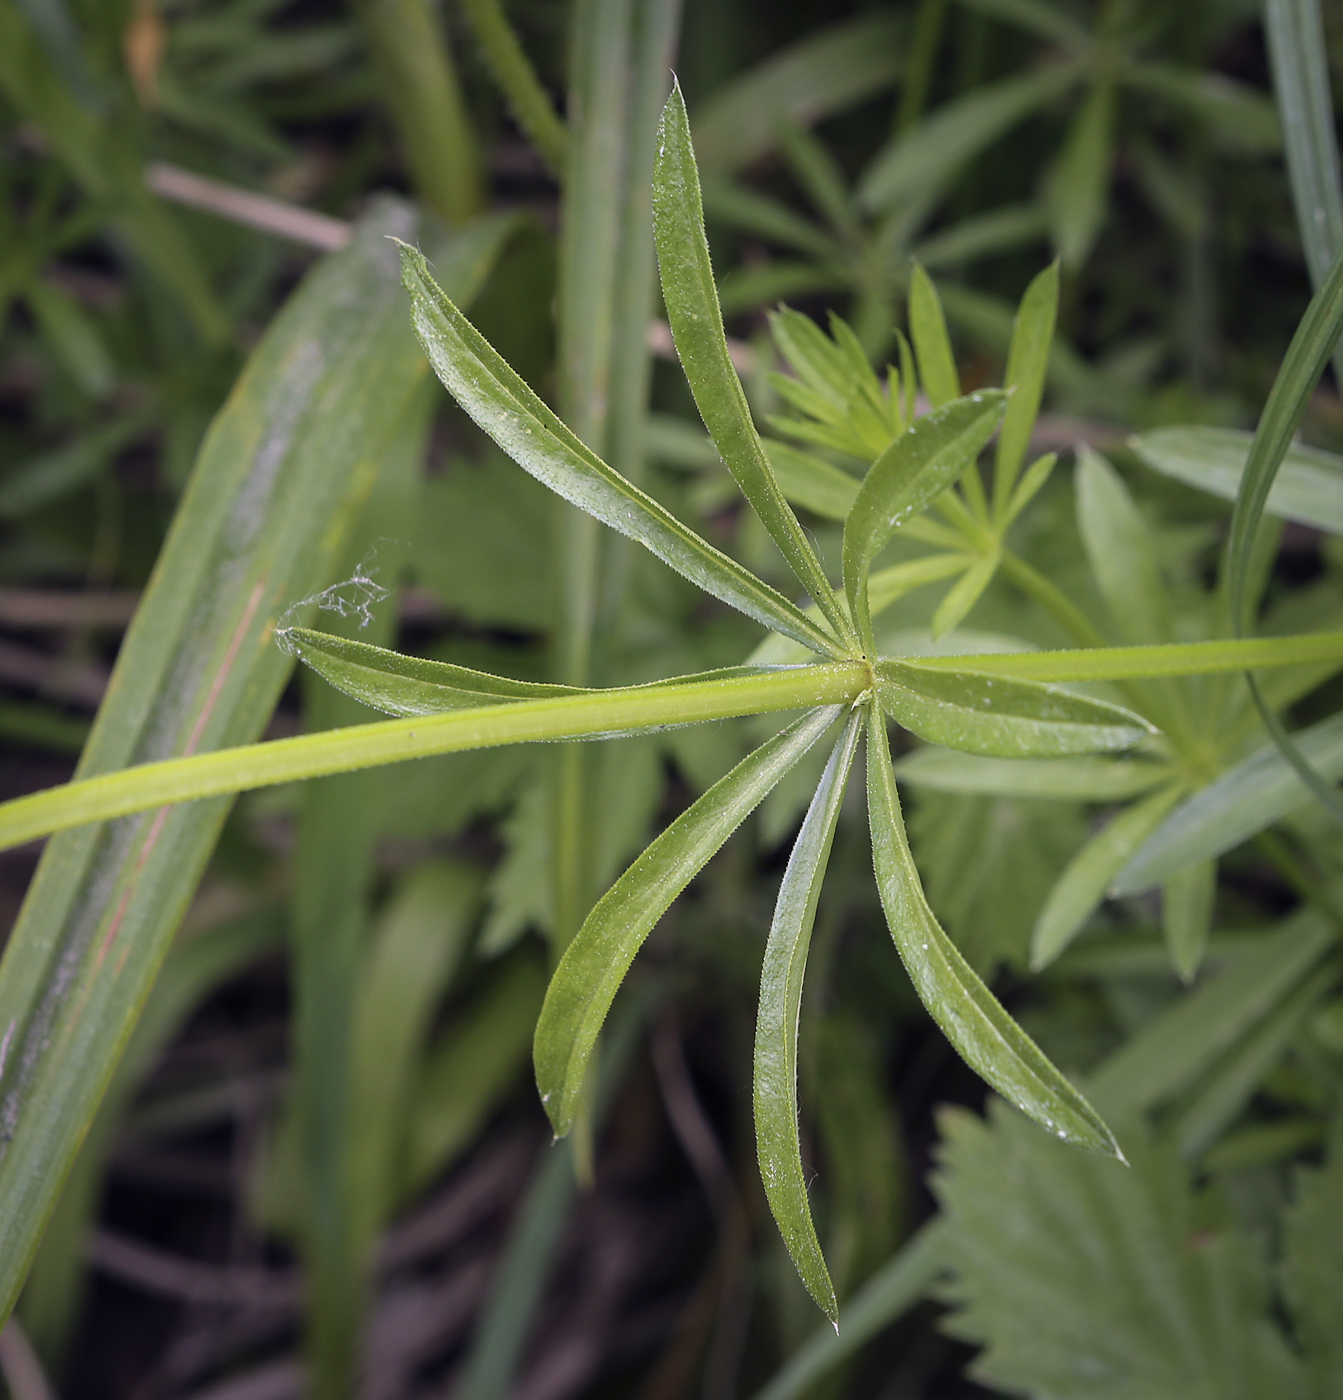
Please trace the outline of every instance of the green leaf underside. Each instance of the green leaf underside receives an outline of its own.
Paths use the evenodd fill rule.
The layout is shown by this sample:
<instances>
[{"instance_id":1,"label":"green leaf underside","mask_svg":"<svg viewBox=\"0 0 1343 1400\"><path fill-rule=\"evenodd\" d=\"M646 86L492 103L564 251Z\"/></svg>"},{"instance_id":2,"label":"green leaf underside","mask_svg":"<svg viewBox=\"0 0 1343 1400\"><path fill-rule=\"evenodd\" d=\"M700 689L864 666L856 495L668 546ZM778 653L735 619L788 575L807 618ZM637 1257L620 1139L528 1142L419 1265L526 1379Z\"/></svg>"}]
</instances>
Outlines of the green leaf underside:
<instances>
[{"instance_id":1,"label":"green leaf underside","mask_svg":"<svg viewBox=\"0 0 1343 1400\"><path fill-rule=\"evenodd\" d=\"M848 778L862 728L863 710L853 710L832 752L791 853L780 888L763 961L754 1058L754 1113L759 1167L770 1208L797 1269L811 1296L836 1325L838 1308L835 1291L817 1236L810 1210L799 1139L797 1092L798 1055L797 1039L804 975L816 908Z\"/></svg>"},{"instance_id":2,"label":"green leaf underside","mask_svg":"<svg viewBox=\"0 0 1343 1400\"><path fill-rule=\"evenodd\" d=\"M894 941L922 1001L964 1061L1002 1095L1056 1136L1081 1147L1121 1156L1113 1135L1094 1109L1021 1030L959 953L928 907L908 845L891 763L884 719L874 706L868 714L868 796L875 871L882 903Z\"/></svg>"},{"instance_id":3,"label":"green leaf underside","mask_svg":"<svg viewBox=\"0 0 1343 1400\"><path fill-rule=\"evenodd\" d=\"M1170 771L1165 765L1128 759L1073 758L1016 760L979 757L938 748L922 748L899 759L894 767L898 778L935 791L1020 798L1047 798L1089 801L1121 800L1139 794L1168 779Z\"/></svg>"},{"instance_id":4,"label":"green leaf underside","mask_svg":"<svg viewBox=\"0 0 1343 1400\"><path fill-rule=\"evenodd\" d=\"M1139 716L1118 707L1033 682L963 673L931 672L890 658L877 664L877 688L882 707L897 723L926 741L963 752L998 758L1050 758L1126 749L1153 731Z\"/></svg>"},{"instance_id":5,"label":"green leaf underside","mask_svg":"<svg viewBox=\"0 0 1343 1400\"><path fill-rule=\"evenodd\" d=\"M715 784L647 847L592 909L555 970L536 1029L534 1051L538 1089L557 1136L569 1132L581 1092L588 1060L614 996L640 946L670 905L786 772L817 742L841 712L834 706L814 710L765 743Z\"/></svg>"},{"instance_id":6,"label":"green leaf underside","mask_svg":"<svg viewBox=\"0 0 1343 1400\"><path fill-rule=\"evenodd\" d=\"M517 743L607 737L746 715L851 703L868 685L868 672L860 662L835 662L686 685L673 683L541 700L516 701L432 716L385 720L133 767L31 794L0 806L0 850L55 831L176 803L430 756Z\"/></svg>"},{"instance_id":7,"label":"green leaf underside","mask_svg":"<svg viewBox=\"0 0 1343 1400\"><path fill-rule=\"evenodd\" d=\"M1080 682L1204 674L1331 661L1343 659L1343 631L1285 636L1107 648L1086 648L1011 654L976 654L908 659L903 663L918 670L959 671L1045 682Z\"/></svg>"},{"instance_id":8,"label":"green leaf underside","mask_svg":"<svg viewBox=\"0 0 1343 1400\"><path fill-rule=\"evenodd\" d=\"M660 122L653 185L653 217L664 301L678 356L703 420L723 460L803 586L815 600L840 638L855 641L851 623L837 604L821 564L777 482L728 351L704 227L699 182L685 105L678 84L674 84Z\"/></svg>"},{"instance_id":9,"label":"green leaf underside","mask_svg":"<svg viewBox=\"0 0 1343 1400\"><path fill-rule=\"evenodd\" d=\"M463 409L516 463L562 498L643 546L696 585L775 631L781 632L820 654L838 655L837 645L794 604L696 534L591 452L504 361L436 284L421 253L405 245L401 250L404 283L411 298L413 323L434 371Z\"/></svg>"},{"instance_id":10,"label":"green leaf underside","mask_svg":"<svg viewBox=\"0 0 1343 1400\"><path fill-rule=\"evenodd\" d=\"M1122 811L1079 850L1052 889L1032 931L1031 967L1039 971L1065 950L1106 897L1114 877L1142 842L1148 838L1180 796L1181 787L1174 783Z\"/></svg>"},{"instance_id":11,"label":"green leaf underside","mask_svg":"<svg viewBox=\"0 0 1343 1400\"><path fill-rule=\"evenodd\" d=\"M1278 749L1268 745L1240 762L1175 810L1136 852L1114 881L1115 893L1135 894L1168 879L1189 864L1218 856L1237 846L1308 800L1308 790ZM1292 736L1301 754L1322 778L1331 781L1343 777L1343 715L1334 715Z\"/></svg>"},{"instance_id":12,"label":"green leaf underside","mask_svg":"<svg viewBox=\"0 0 1343 1400\"><path fill-rule=\"evenodd\" d=\"M1161 473L1229 501L1235 501L1254 439L1249 432L1205 427L1170 427L1135 436L1128 443L1142 460ZM1343 533L1343 456L1294 445L1286 454L1265 502L1266 513L1336 533Z\"/></svg>"},{"instance_id":13,"label":"green leaf underside","mask_svg":"<svg viewBox=\"0 0 1343 1400\"><path fill-rule=\"evenodd\" d=\"M419 716L528 699L544 699L603 694L601 689L521 681L456 665L414 657L354 640L301 628L288 628L277 634L278 641L337 689L371 707L396 716ZM631 690L662 688L669 684L689 684L772 674L784 668L746 665L687 675L625 688Z\"/></svg>"},{"instance_id":14,"label":"green leaf underside","mask_svg":"<svg viewBox=\"0 0 1343 1400\"><path fill-rule=\"evenodd\" d=\"M950 403L915 422L873 464L863 482L845 524L843 543L843 574L850 605L865 632L871 630L867 607L866 584L868 566L895 531L949 487L989 441L1005 410L1007 396L1000 391L981 391Z\"/></svg>"}]
</instances>

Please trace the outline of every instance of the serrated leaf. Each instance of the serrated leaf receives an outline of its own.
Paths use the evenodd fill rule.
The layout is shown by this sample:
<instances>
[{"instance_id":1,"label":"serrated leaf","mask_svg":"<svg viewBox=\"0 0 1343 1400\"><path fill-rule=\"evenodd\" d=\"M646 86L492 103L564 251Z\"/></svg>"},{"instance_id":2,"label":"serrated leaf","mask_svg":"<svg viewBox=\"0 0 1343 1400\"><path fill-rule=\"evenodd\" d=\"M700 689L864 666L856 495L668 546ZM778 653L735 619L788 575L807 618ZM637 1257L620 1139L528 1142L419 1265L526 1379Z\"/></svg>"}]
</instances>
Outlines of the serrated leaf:
<instances>
[{"instance_id":1,"label":"serrated leaf","mask_svg":"<svg viewBox=\"0 0 1343 1400\"><path fill-rule=\"evenodd\" d=\"M1343 1150L1336 1133L1327 1162L1322 1168L1298 1168L1295 1174L1293 1199L1284 1217L1282 1281L1295 1326L1321 1396L1343 1394L1343 1336L1337 1322L1343 1315Z\"/></svg>"},{"instance_id":2,"label":"serrated leaf","mask_svg":"<svg viewBox=\"0 0 1343 1400\"><path fill-rule=\"evenodd\" d=\"M1077 757L1049 759L1004 759L980 757L945 749L924 747L902 757L894 766L898 778L935 791L1007 797L1040 798L1096 802L1114 801L1137 795L1170 778L1170 770L1164 765L1136 760Z\"/></svg>"},{"instance_id":3,"label":"serrated leaf","mask_svg":"<svg viewBox=\"0 0 1343 1400\"><path fill-rule=\"evenodd\" d=\"M1037 274L1024 293L1015 316L1003 386L1014 390L1004 416L995 456L994 497L996 515L1010 514L1008 503L1025 458L1042 397L1057 315L1060 276L1056 262Z\"/></svg>"},{"instance_id":4,"label":"serrated leaf","mask_svg":"<svg viewBox=\"0 0 1343 1400\"><path fill-rule=\"evenodd\" d=\"M1236 499L1254 436L1238 430L1194 426L1163 428L1132 437L1128 443L1142 460L1161 473L1232 502ZM1293 444L1286 454L1265 502L1265 513L1343 535L1343 456Z\"/></svg>"},{"instance_id":5,"label":"serrated leaf","mask_svg":"<svg viewBox=\"0 0 1343 1400\"><path fill-rule=\"evenodd\" d=\"M804 973L817 904L849 774L862 728L863 711L854 709L837 741L807 812L783 876L763 960L754 1057L754 1119L761 1177L772 1213L804 1285L830 1320L837 1324L839 1305L812 1220L800 1149L797 1096L797 1040Z\"/></svg>"},{"instance_id":6,"label":"serrated leaf","mask_svg":"<svg viewBox=\"0 0 1343 1400\"><path fill-rule=\"evenodd\" d=\"M1134 894L1163 882L1187 865L1223 854L1309 800L1308 790L1276 747L1265 746L1227 771L1187 800L1137 849L1113 882L1116 893ZM1335 715L1295 735L1300 752L1323 778L1330 780L1343 776L1343 715Z\"/></svg>"},{"instance_id":7,"label":"serrated leaf","mask_svg":"<svg viewBox=\"0 0 1343 1400\"><path fill-rule=\"evenodd\" d=\"M587 1062L615 993L640 946L664 912L788 769L815 743L838 716L840 710L830 707L813 711L764 744L717 783L653 841L597 903L564 954L553 976L537 1026L534 1045L538 1090L557 1135L568 1133L581 1090Z\"/></svg>"},{"instance_id":8,"label":"serrated leaf","mask_svg":"<svg viewBox=\"0 0 1343 1400\"><path fill-rule=\"evenodd\" d=\"M1216 862L1208 861L1190 865L1170 878L1162 887L1162 929L1176 970L1185 982L1191 981L1202 961L1210 929L1216 888Z\"/></svg>"},{"instance_id":9,"label":"serrated leaf","mask_svg":"<svg viewBox=\"0 0 1343 1400\"><path fill-rule=\"evenodd\" d=\"M981 1348L971 1374L996 1390L1057 1400L1174 1400L1303 1400L1301 1367L1277 1323L1263 1263L1246 1237L1227 1228L1208 1228L1188 1171L1168 1146L1148 1144L1134 1131L1124 1136L1132 1168L1060 1149L996 1102L985 1122L960 1109L943 1114L940 1169L933 1182L946 1224L945 1250L953 1273L941 1296L955 1307L947 1326L954 1335Z\"/></svg>"},{"instance_id":10,"label":"serrated leaf","mask_svg":"<svg viewBox=\"0 0 1343 1400\"><path fill-rule=\"evenodd\" d=\"M917 664L886 658L876 663L877 689L882 706L897 723L927 741L964 752L1002 758L1055 757L1126 749L1153 731L1140 717L1126 710L1055 687L964 672L926 670Z\"/></svg>"},{"instance_id":11,"label":"serrated leaf","mask_svg":"<svg viewBox=\"0 0 1343 1400\"><path fill-rule=\"evenodd\" d=\"M1117 815L1077 853L1053 889L1038 918L1032 939L1031 966L1037 970L1049 964L1066 948L1111 891L1112 880L1133 853L1146 840L1178 800L1182 789L1178 782L1145 798Z\"/></svg>"},{"instance_id":12,"label":"serrated leaf","mask_svg":"<svg viewBox=\"0 0 1343 1400\"><path fill-rule=\"evenodd\" d=\"M838 606L819 559L780 490L758 434L728 350L704 227L698 176L684 101L675 82L659 124L653 184L653 217L664 302L681 365L702 418L724 462L798 578L819 605L839 638L853 640L852 625Z\"/></svg>"},{"instance_id":13,"label":"serrated leaf","mask_svg":"<svg viewBox=\"0 0 1343 1400\"><path fill-rule=\"evenodd\" d=\"M420 252L404 245L401 250L403 280L411 298L413 323L436 374L470 416L521 467L567 501L640 544L710 594L822 654L837 654L836 645L789 601L724 554L715 549L591 452L544 404L478 332L435 282Z\"/></svg>"},{"instance_id":14,"label":"serrated leaf","mask_svg":"<svg viewBox=\"0 0 1343 1400\"><path fill-rule=\"evenodd\" d=\"M910 330L922 385L932 407L937 409L960 397L961 393L958 373L939 296L931 280L921 266L915 264L911 279L908 311Z\"/></svg>"},{"instance_id":15,"label":"serrated leaf","mask_svg":"<svg viewBox=\"0 0 1343 1400\"><path fill-rule=\"evenodd\" d=\"M1000 1004L955 948L929 909L907 841L890 758L884 718L876 707L870 708L868 728L868 797L875 873L887 921L901 958L922 1001L958 1053L981 1077L1052 1134L1073 1144L1118 1156L1118 1147L1108 1127L1077 1089L1050 1062Z\"/></svg>"},{"instance_id":16,"label":"serrated leaf","mask_svg":"<svg viewBox=\"0 0 1343 1400\"><path fill-rule=\"evenodd\" d=\"M870 632L866 587L868 567L892 534L950 486L986 445L1001 420L1007 399L1000 391L981 391L954 401L914 422L873 464L861 486L845 524L843 544L843 574L848 599L864 633Z\"/></svg>"}]
</instances>

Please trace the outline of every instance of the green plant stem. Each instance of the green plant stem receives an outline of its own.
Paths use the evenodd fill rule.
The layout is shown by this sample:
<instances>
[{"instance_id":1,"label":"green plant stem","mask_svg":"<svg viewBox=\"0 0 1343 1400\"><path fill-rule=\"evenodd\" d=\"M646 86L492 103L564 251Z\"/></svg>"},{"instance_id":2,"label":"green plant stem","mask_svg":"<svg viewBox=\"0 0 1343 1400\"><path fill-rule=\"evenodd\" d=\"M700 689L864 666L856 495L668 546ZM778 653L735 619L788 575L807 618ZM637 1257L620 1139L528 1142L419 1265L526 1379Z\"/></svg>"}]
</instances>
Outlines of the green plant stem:
<instances>
[{"instance_id":1,"label":"green plant stem","mask_svg":"<svg viewBox=\"0 0 1343 1400\"><path fill-rule=\"evenodd\" d=\"M465 107L452 55L431 0L355 0L354 7L368 36L382 79L383 92L418 194L450 227L464 224L481 211L485 203L476 139Z\"/></svg>"},{"instance_id":2,"label":"green plant stem","mask_svg":"<svg viewBox=\"0 0 1343 1400\"><path fill-rule=\"evenodd\" d=\"M562 177L568 155L569 133L542 86L498 0L463 0L463 5L484 51L488 63L516 119L555 174Z\"/></svg>"},{"instance_id":3,"label":"green plant stem","mask_svg":"<svg viewBox=\"0 0 1343 1400\"><path fill-rule=\"evenodd\" d=\"M405 720L389 720L138 766L35 793L0 806L0 850L53 832L167 805L424 757L524 742L590 738L714 720L852 702L872 684L870 670L861 660L816 664L765 674L678 685L626 688L558 700L530 701Z\"/></svg>"}]
</instances>

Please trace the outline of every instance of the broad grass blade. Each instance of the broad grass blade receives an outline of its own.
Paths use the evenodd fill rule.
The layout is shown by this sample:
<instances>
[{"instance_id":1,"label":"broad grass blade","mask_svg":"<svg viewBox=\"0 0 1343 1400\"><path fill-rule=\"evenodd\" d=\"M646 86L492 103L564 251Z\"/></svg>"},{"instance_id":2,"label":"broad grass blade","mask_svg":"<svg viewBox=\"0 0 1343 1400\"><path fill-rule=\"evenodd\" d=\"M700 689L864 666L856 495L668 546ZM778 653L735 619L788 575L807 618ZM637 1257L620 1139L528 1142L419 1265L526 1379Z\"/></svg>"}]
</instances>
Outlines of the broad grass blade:
<instances>
[{"instance_id":1,"label":"broad grass blade","mask_svg":"<svg viewBox=\"0 0 1343 1400\"><path fill-rule=\"evenodd\" d=\"M860 489L845 524L843 543L843 578L850 605L864 633L870 633L867 596L867 568L895 531L940 495L973 462L1002 420L1007 397L999 391L981 391L956 400L916 421L872 465Z\"/></svg>"},{"instance_id":2,"label":"broad grass blade","mask_svg":"<svg viewBox=\"0 0 1343 1400\"><path fill-rule=\"evenodd\" d=\"M645 850L594 907L556 968L537 1026L534 1047L538 1088L556 1134L564 1135L571 1127L589 1057L614 996L637 951L668 907L771 789L834 722L840 711L828 706L811 712L765 743L705 793Z\"/></svg>"},{"instance_id":3,"label":"broad grass blade","mask_svg":"<svg viewBox=\"0 0 1343 1400\"><path fill-rule=\"evenodd\" d=\"M1132 894L1165 882L1187 865L1216 857L1244 842L1308 800L1308 793L1295 771L1276 747L1264 746L1180 805L1135 853L1113 883L1117 893ZM1328 782L1343 777L1343 715L1334 715L1293 736L1305 761Z\"/></svg>"},{"instance_id":4,"label":"broad grass blade","mask_svg":"<svg viewBox=\"0 0 1343 1400\"><path fill-rule=\"evenodd\" d=\"M868 797L875 871L885 915L897 948L922 1001L962 1058L997 1091L1051 1133L1078 1146L1121 1156L1115 1139L1099 1115L1018 1026L956 949L927 904L905 833L882 713L873 705L868 714Z\"/></svg>"},{"instance_id":5,"label":"broad grass blade","mask_svg":"<svg viewBox=\"0 0 1343 1400\"><path fill-rule=\"evenodd\" d=\"M369 473L423 370L420 353L406 330L391 235L414 236L414 217L399 203L379 202L347 248L317 267L273 324L208 434L151 583L122 647L114 677L78 771L81 778L252 740L265 725L290 666L270 640L274 621L286 606L324 584L340 555L345 522L369 485ZM0 1313L9 1310L48 1211L217 836L229 803L220 800L78 831L49 843L0 967L0 1040L5 1046L0 1102L8 1128L0 1162ZM498 234L466 242L447 262L454 283L465 295L498 246Z\"/></svg>"},{"instance_id":6,"label":"broad grass blade","mask_svg":"<svg viewBox=\"0 0 1343 1400\"><path fill-rule=\"evenodd\" d=\"M1145 463L1164 474L1229 501L1236 500L1253 441L1253 434L1236 430L1194 426L1165 428L1134 436L1128 444ZM1265 513L1337 534L1343 534L1343 456L1293 444L1286 453L1264 504Z\"/></svg>"},{"instance_id":7,"label":"broad grass blade","mask_svg":"<svg viewBox=\"0 0 1343 1400\"><path fill-rule=\"evenodd\" d=\"M772 1212L795 1265L810 1294L834 1324L838 1321L838 1299L812 1221L800 1148L797 1093L797 1037L806 960L820 892L851 766L862 730L863 710L855 709L850 716L833 749L795 843L782 880L764 956L754 1052L754 1119L761 1177Z\"/></svg>"},{"instance_id":8,"label":"broad grass blade","mask_svg":"<svg viewBox=\"0 0 1343 1400\"><path fill-rule=\"evenodd\" d=\"M814 549L779 487L728 351L704 227L700 192L687 112L679 87L675 85L663 111L653 185L653 215L664 302L680 361L701 416L726 465L803 586L807 589L841 639L856 640L852 625L839 605Z\"/></svg>"},{"instance_id":9,"label":"broad grass blade","mask_svg":"<svg viewBox=\"0 0 1343 1400\"><path fill-rule=\"evenodd\" d=\"M1127 710L1053 687L963 672L931 671L890 658L877 662L877 689L882 708L899 724L927 741L966 753L1003 758L1051 758L1128 749L1154 731L1143 719Z\"/></svg>"},{"instance_id":10,"label":"broad grass blade","mask_svg":"<svg viewBox=\"0 0 1343 1400\"><path fill-rule=\"evenodd\" d=\"M408 246L402 248L403 279L411 298L413 323L434 369L449 391L485 432L526 471L557 494L611 528L641 544L696 585L767 626L822 654L838 655L837 645L792 603L700 537L604 463L558 419L483 338L435 282L421 253Z\"/></svg>"},{"instance_id":11,"label":"broad grass blade","mask_svg":"<svg viewBox=\"0 0 1343 1400\"><path fill-rule=\"evenodd\" d=\"M1111 890L1112 881L1138 847L1147 839L1178 800L1182 789L1176 783L1125 809L1085 844L1071 860L1050 893L1033 929L1030 965L1037 970L1048 965L1064 951Z\"/></svg>"},{"instance_id":12,"label":"broad grass blade","mask_svg":"<svg viewBox=\"0 0 1343 1400\"><path fill-rule=\"evenodd\" d=\"M997 444L993 492L996 517L1001 518L1007 511L1014 486L1023 464L1043 393L1057 316L1059 289L1059 268L1056 262L1034 277L1023 296L1015 317L1003 386L1014 391L1005 412Z\"/></svg>"}]
</instances>

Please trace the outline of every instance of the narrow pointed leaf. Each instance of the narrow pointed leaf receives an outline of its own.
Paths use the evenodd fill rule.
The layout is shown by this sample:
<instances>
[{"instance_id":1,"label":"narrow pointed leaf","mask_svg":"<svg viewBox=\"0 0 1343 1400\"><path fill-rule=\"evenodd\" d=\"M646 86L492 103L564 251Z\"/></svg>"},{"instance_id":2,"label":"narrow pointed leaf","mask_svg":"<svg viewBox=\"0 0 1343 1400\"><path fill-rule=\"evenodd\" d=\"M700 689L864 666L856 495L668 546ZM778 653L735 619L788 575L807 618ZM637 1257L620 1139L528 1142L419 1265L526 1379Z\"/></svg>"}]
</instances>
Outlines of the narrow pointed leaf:
<instances>
[{"instance_id":1,"label":"narrow pointed leaf","mask_svg":"<svg viewBox=\"0 0 1343 1400\"><path fill-rule=\"evenodd\" d=\"M902 757L894 766L898 778L935 791L1017 798L1048 798L1093 802L1116 801L1140 794L1171 778L1168 766L1139 760L1078 757L1051 759L1000 759L969 755L947 749L924 747Z\"/></svg>"},{"instance_id":2,"label":"narrow pointed leaf","mask_svg":"<svg viewBox=\"0 0 1343 1400\"><path fill-rule=\"evenodd\" d=\"M877 688L882 707L891 718L926 741L968 753L1005 758L1047 758L1128 749L1153 731L1141 717L1121 708L1050 686L965 672L930 671L892 658L877 662Z\"/></svg>"},{"instance_id":3,"label":"narrow pointed leaf","mask_svg":"<svg viewBox=\"0 0 1343 1400\"><path fill-rule=\"evenodd\" d=\"M804 973L817 904L849 774L861 732L863 711L854 709L834 747L793 848L779 892L763 962L754 1059L754 1113L760 1173L772 1212L803 1283L830 1320L837 1323L837 1299L812 1220L800 1148L797 1095L797 1041Z\"/></svg>"},{"instance_id":4,"label":"narrow pointed leaf","mask_svg":"<svg viewBox=\"0 0 1343 1400\"><path fill-rule=\"evenodd\" d=\"M602 690L517 680L456 665L428 660L326 633L300 628L285 628L276 634L281 644L339 690L366 705L386 713L403 716L430 715L526 699L550 699L581 695L599 695ZM647 683L625 690L652 690L674 684L705 682L772 674L778 667L738 666Z\"/></svg>"},{"instance_id":5,"label":"narrow pointed leaf","mask_svg":"<svg viewBox=\"0 0 1343 1400\"><path fill-rule=\"evenodd\" d=\"M1175 874L1162 886L1162 922L1163 932L1176 970L1185 982L1191 981L1202 961L1210 928L1216 888L1216 861L1205 861L1189 866Z\"/></svg>"},{"instance_id":6,"label":"narrow pointed leaf","mask_svg":"<svg viewBox=\"0 0 1343 1400\"><path fill-rule=\"evenodd\" d=\"M876 707L870 708L868 730L868 797L876 878L890 931L920 998L962 1058L997 1091L1050 1132L1072 1144L1120 1156L1114 1136L1093 1108L1019 1027L968 964L939 925L927 903L908 844L900 808L883 717Z\"/></svg>"},{"instance_id":7,"label":"narrow pointed leaf","mask_svg":"<svg viewBox=\"0 0 1343 1400\"><path fill-rule=\"evenodd\" d=\"M1051 963L1071 942L1111 891L1112 881L1138 847L1149 837L1179 798L1181 789L1176 783L1125 809L1102 829L1073 858L1053 888L1034 927L1031 948L1031 966L1037 970Z\"/></svg>"},{"instance_id":8,"label":"narrow pointed leaf","mask_svg":"<svg viewBox=\"0 0 1343 1400\"><path fill-rule=\"evenodd\" d=\"M982 391L954 401L916 421L874 462L859 491L845 525L843 544L843 577L851 608L860 619L866 612L865 586L868 566L897 529L940 495L979 454L1001 421L1007 397L999 391Z\"/></svg>"},{"instance_id":9,"label":"narrow pointed leaf","mask_svg":"<svg viewBox=\"0 0 1343 1400\"><path fill-rule=\"evenodd\" d=\"M1112 80L1103 78L1095 83L1074 119L1068 138L1046 182L1046 204L1054 245L1063 263L1073 269L1080 265L1090 251L1100 231L1104 219L1114 154L1115 86Z\"/></svg>"},{"instance_id":10,"label":"narrow pointed leaf","mask_svg":"<svg viewBox=\"0 0 1343 1400\"><path fill-rule=\"evenodd\" d=\"M992 580L1000 563L1001 555L996 551L979 557L946 593L934 613L930 630L934 639L941 639L958 626L972 609Z\"/></svg>"},{"instance_id":11,"label":"narrow pointed leaf","mask_svg":"<svg viewBox=\"0 0 1343 1400\"><path fill-rule=\"evenodd\" d=\"M1128 443L1143 461L1164 474L1229 501L1235 501L1253 442L1252 434L1236 430L1194 426L1165 428L1134 436ZM1263 506L1267 514L1343 535L1343 456L1295 445L1288 450Z\"/></svg>"},{"instance_id":12,"label":"narrow pointed leaf","mask_svg":"<svg viewBox=\"0 0 1343 1400\"><path fill-rule=\"evenodd\" d=\"M1003 515L1023 463L1041 401L1056 322L1059 291L1058 264L1053 263L1033 279L1023 296L1015 317L1003 387L1015 390L1003 418L995 459L994 494L995 514Z\"/></svg>"},{"instance_id":13,"label":"narrow pointed leaf","mask_svg":"<svg viewBox=\"0 0 1343 1400\"><path fill-rule=\"evenodd\" d=\"M826 519L842 521L847 517L860 488L860 483L855 477L822 459L775 440L768 440L766 449L783 493L789 500Z\"/></svg>"},{"instance_id":14,"label":"narrow pointed leaf","mask_svg":"<svg viewBox=\"0 0 1343 1400\"><path fill-rule=\"evenodd\" d=\"M704 227L700 191L686 108L678 85L674 85L660 123L653 189L654 224L665 307L680 361L702 418L724 462L798 578L824 612L839 637L853 640L852 626L838 606L819 559L778 486L728 351Z\"/></svg>"},{"instance_id":15,"label":"narrow pointed leaf","mask_svg":"<svg viewBox=\"0 0 1343 1400\"><path fill-rule=\"evenodd\" d=\"M806 753L839 716L835 707L813 711L768 741L734 768L656 838L597 903L562 957L550 984L536 1030L534 1052L538 1089L557 1135L568 1133L581 1091L588 1060L614 996L640 946L674 900L788 770Z\"/></svg>"},{"instance_id":16,"label":"narrow pointed leaf","mask_svg":"<svg viewBox=\"0 0 1343 1400\"><path fill-rule=\"evenodd\" d=\"M696 534L591 452L544 404L478 332L435 282L418 250L401 247L403 280L411 298L413 323L437 376L476 423L529 474L582 510L645 547L699 587L765 625L820 653L837 654L835 643L805 617L797 607Z\"/></svg>"},{"instance_id":17,"label":"narrow pointed leaf","mask_svg":"<svg viewBox=\"0 0 1343 1400\"><path fill-rule=\"evenodd\" d=\"M924 391L935 410L961 396L959 378L940 300L932 282L922 267L916 264L912 275L909 297L909 316L910 330Z\"/></svg>"},{"instance_id":18,"label":"narrow pointed leaf","mask_svg":"<svg viewBox=\"0 0 1343 1400\"><path fill-rule=\"evenodd\" d=\"M1178 808L1135 853L1114 882L1117 893L1133 894L1165 881L1187 865L1217 856L1244 842L1308 800L1309 791L1276 747L1266 746L1233 767ZM1343 777L1343 715L1336 714L1297 734L1296 743L1308 763L1328 782Z\"/></svg>"}]
</instances>

